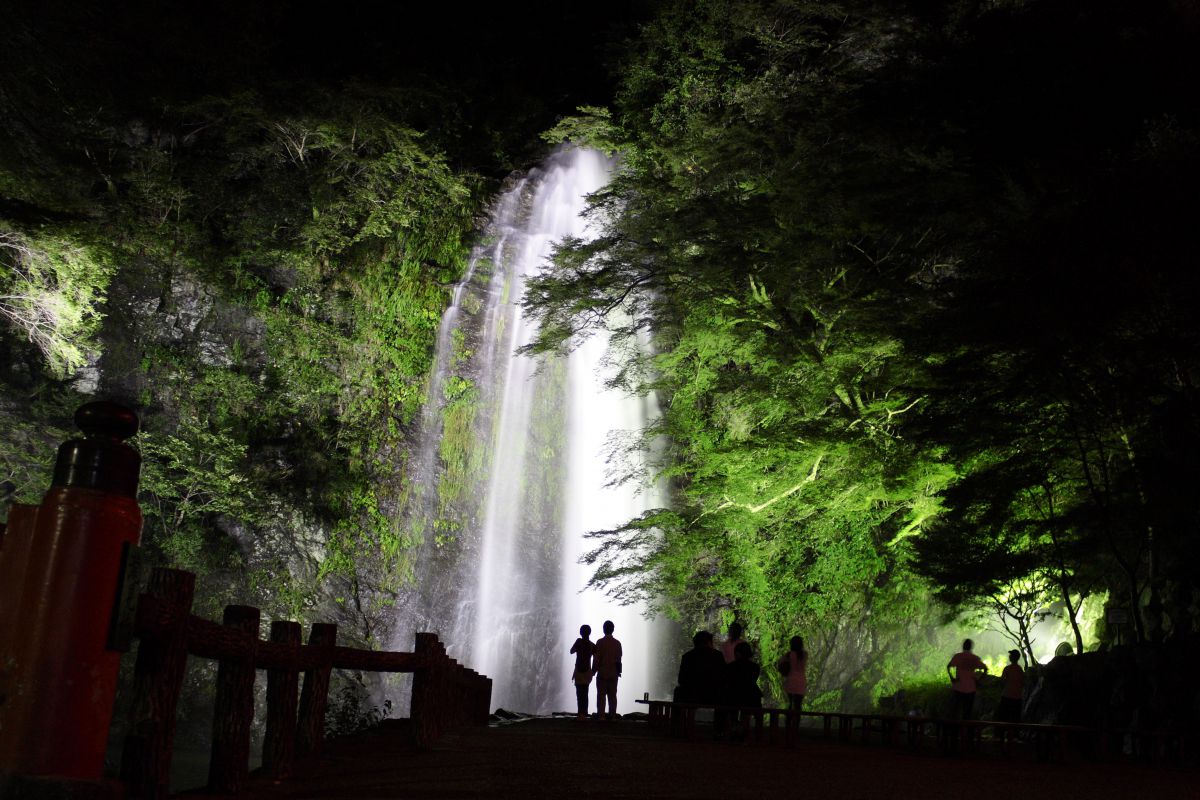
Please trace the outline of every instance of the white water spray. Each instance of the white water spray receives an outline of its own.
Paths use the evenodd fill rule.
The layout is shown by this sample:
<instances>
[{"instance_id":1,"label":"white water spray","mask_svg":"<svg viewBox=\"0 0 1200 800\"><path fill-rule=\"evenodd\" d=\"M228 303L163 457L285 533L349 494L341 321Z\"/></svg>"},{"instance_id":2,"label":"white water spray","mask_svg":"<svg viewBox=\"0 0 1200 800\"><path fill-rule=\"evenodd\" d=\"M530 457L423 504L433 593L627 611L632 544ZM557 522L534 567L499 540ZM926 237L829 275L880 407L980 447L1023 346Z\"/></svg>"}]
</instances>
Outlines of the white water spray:
<instances>
[{"instance_id":1,"label":"white water spray","mask_svg":"<svg viewBox=\"0 0 1200 800\"><path fill-rule=\"evenodd\" d=\"M441 631L452 656L493 679L492 706L537 713L574 709L569 648L581 624L589 624L598 639L603 621L612 620L625 651L618 709L627 713L644 691L659 695L665 687L656 672L659 623L644 619L641 607L620 605L596 590L585 590L591 569L578 563L590 543L583 537L587 531L612 528L661 503L657 493L632 486L607 487L609 469L602 452L611 434L638 431L652 419L654 402L606 388L603 361L608 336L595 335L567 358L517 356L515 350L533 339L537 329L519 310L526 279L544 269L554 245L567 235L585 239L592 235L582 217L587 195L605 186L612 164L597 152L575 149L560 152L502 197L492 218L493 243L475 253L468 276L484 261L493 273L474 321L476 333L468 364L458 368L478 386L481 409L475 427L489 467L478 476L453 557L444 554L428 531L438 479L436 413L424 415L425 436L413 462L421 467L425 508L416 518L426 527L424 552L416 570L420 601L401 606L418 627ZM460 319L461 290L443 324L431 387L441 387L454 366L442 350L451 346L453 328L472 322ZM412 628L400 623L397 644L404 646ZM441 400L431 390L431 405Z\"/></svg>"}]
</instances>

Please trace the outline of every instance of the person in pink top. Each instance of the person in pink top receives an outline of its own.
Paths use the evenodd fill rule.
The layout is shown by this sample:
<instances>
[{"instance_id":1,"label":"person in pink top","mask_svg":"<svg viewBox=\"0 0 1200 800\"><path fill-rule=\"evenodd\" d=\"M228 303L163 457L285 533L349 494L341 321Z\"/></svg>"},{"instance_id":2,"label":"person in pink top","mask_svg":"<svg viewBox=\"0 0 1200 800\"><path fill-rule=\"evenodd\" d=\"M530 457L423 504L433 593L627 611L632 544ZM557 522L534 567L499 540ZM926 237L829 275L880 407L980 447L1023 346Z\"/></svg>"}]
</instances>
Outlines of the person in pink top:
<instances>
[{"instance_id":1,"label":"person in pink top","mask_svg":"<svg viewBox=\"0 0 1200 800\"><path fill-rule=\"evenodd\" d=\"M972 652L973 644L971 638L963 641L963 650L952 657L946 667L954 692L954 715L964 720L971 720L977 686L976 673L987 673L986 667L981 659Z\"/></svg>"},{"instance_id":2,"label":"person in pink top","mask_svg":"<svg viewBox=\"0 0 1200 800\"><path fill-rule=\"evenodd\" d=\"M577 701L577 719L582 720L586 719L589 687L592 679L591 664L595 643L590 640L591 627L583 624L580 629L580 637L573 644L569 652L576 655L576 663L572 676L572 680L576 687Z\"/></svg>"},{"instance_id":3,"label":"person in pink top","mask_svg":"<svg viewBox=\"0 0 1200 800\"><path fill-rule=\"evenodd\" d=\"M784 677L784 689L789 697L791 710L801 711L807 688L806 670L807 664L807 653L804 648L802 636L793 636L790 641L790 649L779 662L778 668Z\"/></svg>"}]
</instances>

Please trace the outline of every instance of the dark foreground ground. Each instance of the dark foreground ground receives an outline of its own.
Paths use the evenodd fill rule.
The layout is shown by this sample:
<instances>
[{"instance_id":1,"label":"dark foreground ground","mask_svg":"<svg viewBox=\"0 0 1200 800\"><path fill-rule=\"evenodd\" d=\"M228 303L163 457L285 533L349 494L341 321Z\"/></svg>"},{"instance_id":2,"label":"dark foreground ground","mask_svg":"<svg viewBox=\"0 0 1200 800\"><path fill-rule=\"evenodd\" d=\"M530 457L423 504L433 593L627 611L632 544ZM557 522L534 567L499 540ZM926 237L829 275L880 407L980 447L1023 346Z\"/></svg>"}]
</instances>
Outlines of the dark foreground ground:
<instances>
[{"instance_id":1,"label":"dark foreground ground","mask_svg":"<svg viewBox=\"0 0 1200 800\"><path fill-rule=\"evenodd\" d=\"M841 800L908 798L959 800L968 796L1015 800L1038 798L1169 798L1173 800L1200 799L1200 771L1154 765L1093 763L1077 760L1063 764L993 757L950 758L932 752L825 742L818 738L806 739L793 748L735 745L703 739L688 741L669 738L640 721L578 722L571 719L534 719L500 727L469 729L445 736L428 752L415 752L398 726L328 743L319 763L280 785L253 778L245 797L287 800L303 798L568 798L835 798Z\"/></svg>"}]
</instances>

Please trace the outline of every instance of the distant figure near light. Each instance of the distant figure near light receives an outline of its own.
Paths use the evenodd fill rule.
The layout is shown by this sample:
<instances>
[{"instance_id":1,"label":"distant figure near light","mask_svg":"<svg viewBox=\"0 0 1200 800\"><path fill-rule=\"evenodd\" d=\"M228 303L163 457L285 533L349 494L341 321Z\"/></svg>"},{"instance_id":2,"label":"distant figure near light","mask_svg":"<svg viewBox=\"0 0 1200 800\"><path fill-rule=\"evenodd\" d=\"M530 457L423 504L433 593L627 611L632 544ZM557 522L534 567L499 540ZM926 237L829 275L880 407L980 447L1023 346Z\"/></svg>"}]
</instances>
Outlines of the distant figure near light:
<instances>
[{"instance_id":1,"label":"distant figure near light","mask_svg":"<svg viewBox=\"0 0 1200 800\"><path fill-rule=\"evenodd\" d=\"M791 709L795 711L801 711L807 688L806 674L808 655L804 647L803 640L801 636L793 636L789 643L789 650L780 660L777 666L780 672L784 677L784 690L789 695Z\"/></svg>"},{"instance_id":2,"label":"distant figure near light","mask_svg":"<svg viewBox=\"0 0 1200 800\"><path fill-rule=\"evenodd\" d=\"M726 664L734 663L735 658L735 650L738 645L744 641L742 638L743 628L741 624L734 622L728 626L728 637L722 645L721 651Z\"/></svg>"},{"instance_id":3,"label":"distant figure near light","mask_svg":"<svg viewBox=\"0 0 1200 800\"><path fill-rule=\"evenodd\" d=\"M598 715L601 719L614 720L616 713L618 680L622 673L622 650L621 643L611 635L615 628L613 621L604 621L603 626L604 636L595 643L593 654L592 673L596 678ZM608 707L607 718L605 714L606 698Z\"/></svg>"},{"instance_id":4,"label":"distant figure near light","mask_svg":"<svg viewBox=\"0 0 1200 800\"><path fill-rule=\"evenodd\" d=\"M588 692L592 677L591 663L596 644L590 640L591 627L585 624L580 627L580 637L574 643L569 652L576 655L575 665L572 676L572 680L575 686L577 701L577 719L582 720L586 719L588 703Z\"/></svg>"},{"instance_id":5,"label":"distant figure near light","mask_svg":"<svg viewBox=\"0 0 1200 800\"><path fill-rule=\"evenodd\" d=\"M1020 658L1020 650L1013 649L1009 651L1009 663L1002 672L1003 688L997 715L1000 721L1016 723L1020 722L1024 680L1024 671L1018 662Z\"/></svg>"},{"instance_id":6,"label":"distant figure near light","mask_svg":"<svg viewBox=\"0 0 1200 800\"><path fill-rule=\"evenodd\" d=\"M981 659L972 652L973 644L971 638L963 641L963 650L952 657L947 666L947 672L950 677L954 694L953 713L955 717L965 720L971 720L977 687L976 673L987 674L986 667Z\"/></svg>"}]
</instances>

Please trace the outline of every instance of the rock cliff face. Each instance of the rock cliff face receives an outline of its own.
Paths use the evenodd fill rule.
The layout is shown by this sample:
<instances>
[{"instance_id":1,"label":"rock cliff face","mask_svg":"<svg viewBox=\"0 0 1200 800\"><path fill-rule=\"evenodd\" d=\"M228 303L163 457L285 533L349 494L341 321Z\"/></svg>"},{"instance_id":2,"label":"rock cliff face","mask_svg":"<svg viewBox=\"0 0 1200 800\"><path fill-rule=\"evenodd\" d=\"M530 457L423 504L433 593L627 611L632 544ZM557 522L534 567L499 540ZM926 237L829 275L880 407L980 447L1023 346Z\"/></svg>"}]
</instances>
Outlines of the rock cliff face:
<instances>
[{"instance_id":1,"label":"rock cliff face","mask_svg":"<svg viewBox=\"0 0 1200 800\"><path fill-rule=\"evenodd\" d=\"M337 622L343 644L403 647L392 635L397 602L413 593L414 568L427 525L437 523L438 544L449 544L477 502L444 482L429 518L403 512L422 491L413 455L439 321L486 221L483 212L503 176L545 155L537 134L577 105L569 67L546 82L535 32L507 13L475 30L470 19L389 7L378 33L335 13L316 23L289 10L225 4L73 14L66 6L28 11L15 4L0 11L0 518L12 501L36 503L48 485L55 446L73 433L70 414L82 402L103 397L131 405L141 418L145 563L190 569L199 575L196 612L216 619L227 602L258 605L266 618ZM435 452L432 469L452 475L477 468L478 452L458 445L471 432L472 404L460 397L447 413L460 437ZM202 739L212 681L202 665L191 672L183 717ZM371 710L362 676L345 676L344 707L330 716L344 727ZM330 24L366 46L331 53ZM447 59L439 37L476 60ZM572 56L593 72L599 65L585 47ZM463 550L459 542L430 556L436 560ZM411 41L398 46L393 31L402 29Z\"/></svg>"},{"instance_id":2,"label":"rock cliff face","mask_svg":"<svg viewBox=\"0 0 1200 800\"><path fill-rule=\"evenodd\" d=\"M101 396L134 406L142 420L144 546L147 562L189 569L199 574L197 612L216 619L229 601L260 606L265 618L336 621L344 644L389 645L397 597L410 590L422 530L401 512L420 490L410 464L438 323L500 177L544 155L537 134L575 106L580 63L595 86L600 62L578 36L602 37L600 26L558 22L576 37L546 36L516 15L498 12L476 28L473 15L422 11L407 3L355 14L297 15L292 8L223 3L98 11L75 4L32 8L16 2L0 9L0 518L12 501L37 502L47 485L55 446L72 432L71 413L81 403ZM183 717L202 732L211 682L202 667L190 676ZM355 676L347 676L344 709L330 718L349 726L369 702ZM437 514L452 524L472 508L473 499L447 496ZM555 75L545 75L543 48L558 44ZM442 450L438 469L460 454Z\"/></svg>"},{"instance_id":3,"label":"rock cliff face","mask_svg":"<svg viewBox=\"0 0 1200 800\"><path fill-rule=\"evenodd\" d=\"M1195 679L1195 665L1200 662L1200 637L1193 635L1159 645L1119 646L1106 651L1056 657L1040 670L1026 703L1025 720L1135 730L1186 729L1200 721L1200 692Z\"/></svg>"},{"instance_id":4,"label":"rock cliff face","mask_svg":"<svg viewBox=\"0 0 1200 800\"><path fill-rule=\"evenodd\" d=\"M0 111L21 113L0 123L0 139L13 139L15 121L36 123L20 163L0 154L0 478L3 502L37 502L47 487L56 444L73 433L70 416L80 403L103 397L131 405L141 416L143 543L147 562L192 570L199 575L197 613L218 619L223 605L234 602L260 606L266 619L337 622L343 644L388 645L397 595L407 588L419 534L406 528L400 511L415 488L406 470L415 421L423 403L438 320L463 269L489 183L451 167L434 142L402 122L403 111L380 93L349 93L297 95L290 113L265 111L261 97L210 97L185 109L164 108L153 124L106 109L102 119L67 115L63 126L45 98L15 93L0 98ZM344 724L367 709L361 678L346 676ZM197 668L188 705L202 722L212 678ZM61 172L89 154L103 181L63 180Z\"/></svg>"}]
</instances>

